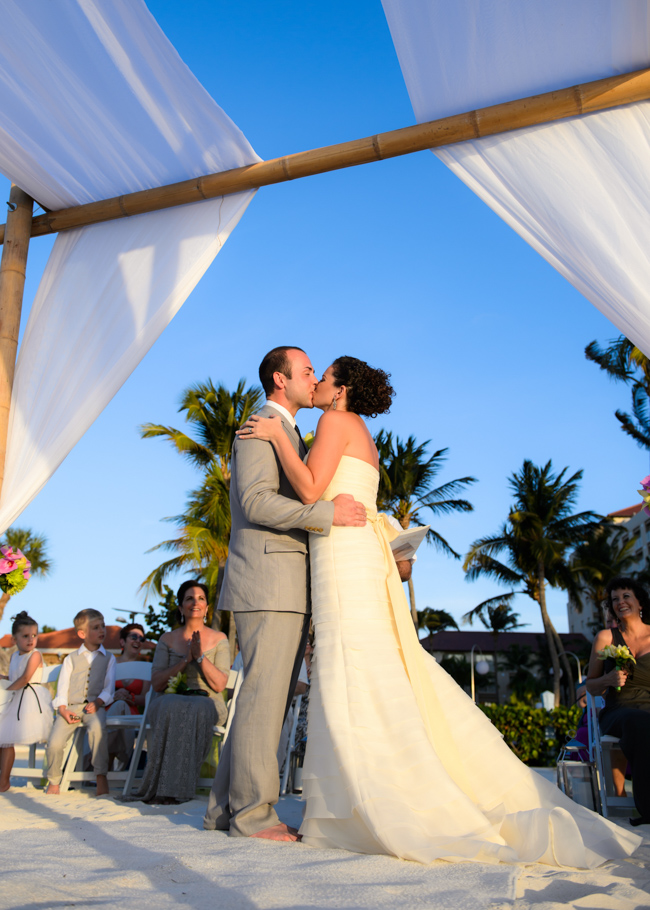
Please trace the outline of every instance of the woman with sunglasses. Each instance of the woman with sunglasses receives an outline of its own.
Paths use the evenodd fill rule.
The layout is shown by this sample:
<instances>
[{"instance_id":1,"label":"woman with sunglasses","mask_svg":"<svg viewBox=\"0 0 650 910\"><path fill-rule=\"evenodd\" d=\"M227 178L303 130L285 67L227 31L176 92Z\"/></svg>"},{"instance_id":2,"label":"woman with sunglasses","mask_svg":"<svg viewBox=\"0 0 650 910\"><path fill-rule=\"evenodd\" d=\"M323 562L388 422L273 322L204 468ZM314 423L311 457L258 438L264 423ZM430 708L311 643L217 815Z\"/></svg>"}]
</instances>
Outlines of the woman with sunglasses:
<instances>
[{"instance_id":1,"label":"woman with sunglasses","mask_svg":"<svg viewBox=\"0 0 650 910\"><path fill-rule=\"evenodd\" d=\"M141 713L145 703L147 693L151 685L149 681L125 678L120 678L119 664L142 660L141 649L146 639L143 626L136 623L129 623L120 630L120 645L123 652L115 658L118 665L116 669L116 683L114 700L106 712L108 716L125 716ZM116 758L122 766L127 767L133 751L135 732L130 730L118 729L109 731L109 759L112 766L112 759Z\"/></svg>"}]
</instances>

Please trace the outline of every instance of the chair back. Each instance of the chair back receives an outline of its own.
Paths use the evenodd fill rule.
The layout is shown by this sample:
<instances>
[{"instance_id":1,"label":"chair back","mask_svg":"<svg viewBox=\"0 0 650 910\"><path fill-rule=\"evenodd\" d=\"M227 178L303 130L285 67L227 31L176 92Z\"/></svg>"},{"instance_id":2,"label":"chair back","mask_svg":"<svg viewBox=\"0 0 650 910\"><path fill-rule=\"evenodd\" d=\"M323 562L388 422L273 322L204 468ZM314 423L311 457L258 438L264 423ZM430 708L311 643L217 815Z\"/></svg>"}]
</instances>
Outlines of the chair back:
<instances>
[{"instance_id":1,"label":"chair back","mask_svg":"<svg viewBox=\"0 0 650 910\"><path fill-rule=\"evenodd\" d=\"M41 684L53 683L57 681L61 670L62 664L48 665L44 664L42 668Z\"/></svg>"},{"instance_id":2,"label":"chair back","mask_svg":"<svg viewBox=\"0 0 650 910\"><path fill-rule=\"evenodd\" d=\"M129 679L134 679L146 681L150 681L152 674L152 663L145 661L128 661L116 663L116 680Z\"/></svg>"}]
</instances>

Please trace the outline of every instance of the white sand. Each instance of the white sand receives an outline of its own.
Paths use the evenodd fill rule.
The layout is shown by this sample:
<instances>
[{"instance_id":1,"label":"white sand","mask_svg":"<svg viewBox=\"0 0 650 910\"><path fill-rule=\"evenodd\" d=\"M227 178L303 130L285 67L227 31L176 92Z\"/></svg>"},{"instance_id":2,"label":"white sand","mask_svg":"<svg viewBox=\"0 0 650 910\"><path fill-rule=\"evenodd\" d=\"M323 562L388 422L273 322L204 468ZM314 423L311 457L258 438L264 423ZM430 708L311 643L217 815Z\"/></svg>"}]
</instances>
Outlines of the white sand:
<instances>
[{"instance_id":1,"label":"white sand","mask_svg":"<svg viewBox=\"0 0 650 910\"><path fill-rule=\"evenodd\" d=\"M0 797L1 864L0 909L47 910L72 906L105 910L166 910L170 908L208 908L216 910L301 910L307 908L426 910L500 910L504 908L547 910L568 906L590 910L631 910L650 906L650 840L627 862L610 863L593 872L557 871L541 865L516 867L436 862L430 868L386 857L369 856L247 839L235 839L201 829L206 801L198 799L178 807L152 807L139 803L122 804L111 799L97 800L89 790L74 791L55 799L34 788L16 787ZM301 811L299 800L292 798L280 801L280 816L288 823L298 823Z\"/></svg>"}]
</instances>

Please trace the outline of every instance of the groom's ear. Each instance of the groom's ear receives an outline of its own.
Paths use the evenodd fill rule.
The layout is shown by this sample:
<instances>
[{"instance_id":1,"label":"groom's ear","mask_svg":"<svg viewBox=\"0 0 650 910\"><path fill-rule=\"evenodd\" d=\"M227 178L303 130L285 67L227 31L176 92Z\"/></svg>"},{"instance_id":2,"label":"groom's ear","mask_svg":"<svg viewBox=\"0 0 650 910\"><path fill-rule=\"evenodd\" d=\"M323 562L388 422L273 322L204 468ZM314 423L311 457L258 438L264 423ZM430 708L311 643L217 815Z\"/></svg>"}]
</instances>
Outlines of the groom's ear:
<instances>
[{"instance_id":1,"label":"groom's ear","mask_svg":"<svg viewBox=\"0 0 650 910\"><path fill-rule=\"evenodd\" d=\"M283 390L286 386L286 376L282 373L278 371L273 373L273 380L275 388L279 390Z\"/></svg>"}]
</instances>

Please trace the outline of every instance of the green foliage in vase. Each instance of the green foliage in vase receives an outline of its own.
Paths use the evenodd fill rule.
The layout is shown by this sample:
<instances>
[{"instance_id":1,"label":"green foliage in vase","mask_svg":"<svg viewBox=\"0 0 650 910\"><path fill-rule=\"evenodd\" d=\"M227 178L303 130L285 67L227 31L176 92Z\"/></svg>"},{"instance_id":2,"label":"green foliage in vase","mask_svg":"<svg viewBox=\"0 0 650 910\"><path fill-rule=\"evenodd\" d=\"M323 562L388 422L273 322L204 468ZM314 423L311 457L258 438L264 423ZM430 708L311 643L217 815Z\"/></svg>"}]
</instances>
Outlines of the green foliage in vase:
<instances>
[{"instance_id":1,"label":"green foliage in vase","mask_svg":"<svg viewBox=\"0 0 650 910\"><path fill-rule=\"evenodd\" d=\"M0 539L0 546L11 546L14 550L19 549L31 563L30 569L32 576L45 577L51 573L53 566L52 561L47 551L48 547L48 541L44 535L36 534L27 528L10 527ZM4 592L0 598L0 620L1 620L12 592Z\"/></svg>"}]
</instances>

